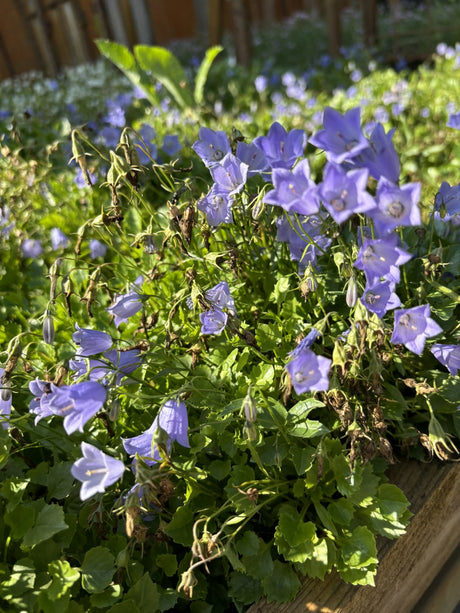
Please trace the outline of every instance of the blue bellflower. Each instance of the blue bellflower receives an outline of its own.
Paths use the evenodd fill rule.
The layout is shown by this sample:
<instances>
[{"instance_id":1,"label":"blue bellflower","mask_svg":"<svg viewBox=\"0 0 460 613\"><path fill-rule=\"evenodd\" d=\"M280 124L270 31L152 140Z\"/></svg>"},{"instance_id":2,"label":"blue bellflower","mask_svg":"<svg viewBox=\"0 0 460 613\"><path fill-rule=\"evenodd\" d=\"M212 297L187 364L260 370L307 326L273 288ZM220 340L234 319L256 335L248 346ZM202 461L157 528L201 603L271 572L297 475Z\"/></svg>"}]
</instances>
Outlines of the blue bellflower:
<instances>
[{"instance_id":1,"label":"blue bellflower","mask_svg":"<svg viewBox=\"0 0 460 613\"><path fill-rule=\"evenodd\" d=\"M118 328L120 324L126 322L131 317L141 310L143 305L142 300L140 299L138 291L143 282L143 277L141 274L132 285L130 290L128 293L116 296L112 305L111 305L105 309L114 316L114 321L117 328Z\"/></svg>"},{"instance_id":2,"label":"blue bellflower","mask_svg":"<svg viewBox=\"0 0 460 613\"><path fill-rule=\"evenodd\" d=\"M242 141L238 141L236 147L236 157L248 166L247 175L249 177L259 174L263 174L268 167L268 162L263 151L253 143L246 143Z\"/></svg>"},{"instance_id":3,"label":"blue bellflower","mask_svg":"<svg viewBox=\"0 0 460 613\"><path fill-rule=\"evenodd\" d=\"M43 249L40 240L34 239L25 239L21 244L21 249L23 257L28 257L33 258L37 257L43 253Z\"/></svg>"},{"instance_id":4,"label":"blue bellflower","mask_svg":"<svg viewBox=\"0 0 460 613\"><path fill-rule=\"evenodd\" d=\"M367 213L376 207L373 197L366 190L368 175L367 169L358 169L347 172L337 164L332 163L328 163L325 168L323 181L319 187L319 192L322 203L336 223L341 224L355 213Z\"/></svg>"},{"instance_id":5,"label":"blue bellflower","mask_svg":"<svg viewBox=\"0 0 460 613\"><path fill-rule=\"evenodd\" d=\"M297 159L303 156L306 143L306 135L304 131L300 129L295 129L288 132L278 122L274 122L270 128L267 136L260 136L255 138L253 142L263 151L271 169L280 168L291 169Z\"/></svg>"},{"instance_id":6,"label":"blue bellflower","mask_svg":"<svg viewBox=\"0 0 460 613\"><path fill-rule=\"evenodd\" d=\"M435 321L430 318L430 307L428 304L408 309L402 309L395 311L395 320L393 333L390 341L394 344L404 344L411 352L421 355L423 351L426 339L441 333L442 329Z\"/></svg>"},{"instance_id":7,"label":"blue bellflower","mask_svg":"<svg viewBox=\"0 0 460 613\"><path fill-rule=\"evenodd\" d=\"M369 139L369 147L363 150L358 157L353 160L356 164L361 165L368 169L371 176L377 180L383 177L396 184L399 180L400 170L400 162L392 141L393 136L395 129L391 129L386 135L383 125L379 123L374 127Z\"/></svg>"},{"instance_id":8,"label":"blue bellflower","mask_svg":"<svg viewBox=\"0 0 460 613\"><path fill-rule=\"evenodd\" d=\"M200 314L199 317L202 325L201 330L201 334L207 335L212 334L218 335L223 331L227 323L228 315L220 309L214 306L213 308Z\"/></svg>"},{"instance_id":9,"label":"blue bellflower","mask_svg":"<svg viewBox=\"0 0 460 613\"><path fill-rule=\"evenodd\" d=\"M399 298L393 290L393 284L389 281L384 281L371 286L366 286L364 293L361 299L362 304L370 311L376 314L380 318L382 318L386 312L401 306L401 302Z\"/></svg>"},{"instance_id":10,"label":"blue bellflower","mask_svg":"<svg viewBox=\"0 0 460 613\"><path fill-rule=\"evenodd\" d=\"M351 160L368 147L368 142L363 133L361 128L360 115L360 108L356 107L348 111L343 115L336 110L326 106L324 111L323 120L324 129L320 130L309 139L310 143L326 152L327 160L340 164L346 160Z\"/></svg>"},{"instance_id":11,"label":"blue bellflower","mask_svg":"<svg viewBox=\"0 0 460 613\"><path fill-rule=\"evenodd\" d=\"M145 432L138 436L126 439L122 439L125 450L130 456L138 455L143 458L146 464L150 465L161 460L161 458L157 448L154 444L154 436L160 428L167 436L166 449L169 454L173 443L176 440L182 447L189 447L188 434L188 420L186 404L178 400L167 400L158 413L151 426Z\"/></svg>"},{"instance_id":12,"label":"blue bellflower","mask_svg":"<svg viewBox=\"0 0 460 613\"><path fill-rule=\"evenodd\" d=\"M69 238L58 228L56 227L51 229L51 242L53 250L57 250L57 249L61 248L65 249L69 243Z\"/></svg>"},{"instance_id":13,"label":"blue bellflower","mask_svg":"<svg viewBox=\"0 0 460 613\"><path fill-rule=\"evenodd\" d=\"M76 332L72 336L73 341L79 348L77 354L78 356L83 357L91 356L105 351L111 348L113 341L109 334L100 331L89 329L81 328L75 323Z\"/></svg>"},{"instance_id":14,"label":"blue bellflower","mask_svg":"<svg viewBox=\"0 0 460 613\"><path fill-rule=\"evenodd\" d=\"M327 391L329 388L329 379L328 377L332 360L321 356L318 356L308 348L304 348L297 352L295 357L287 363L286 369L291 378L293 386L297 394L302 394L309 391Z\"/></svg>"},{"instance_id":15,"label":"blue bellflower","mask_svg":"<svg viewBox=\"0 0 460 613\"><path fill-rule=\"evenodd\" d=\"M357 257L354 263L354 267L364 271L368 285L373 285L382 278L392 281L395 284L399 283L400 277L400 272L399 267L411 259L412 255L397 246L399 240L396 235L392 235L381 239L373 239L365 238Z\"/></svg>"},{"instance_id":16,"label":"blue bellflower","mask_svg":"<svg viewBox=\"0 0 460 613\"><path fill-rule=\"evenodd\" d=\"M440 363L447 368L452 376L456 376L460 367L460 345L435 343L431 348L431 351Z\"/></svg>"},{"instance_id":17,"label":"blue bellflower","mask_svg":"<svg viewBox=\"0 0 460 613\"><path fill-rule=\"evenodd\" d=\"M230 144L227 136L224 131L213 131L212 129L205 127L201 127L199 131L199 140L193 143L192 147L202 160L206 166L210 168L217 164L220 164L224 157L231 152Z\"/></svg>"},{"instance_id":18,"label":"blue bellflower","mask_svg":"<svg viewBox=\"0 0 460 613\"><path fill-rule=\"evenodd\" d=\"M382 176L378 183L376 193L376 199L377 207L370 212L370 216L373 220L377 235L380 236L387 234L400 226L417 226L421 224L421 218L420 211L418 207L420 196L421 187L419 183L406 184L401 187L396 186Z\"/></svg>"},{"instance_id":19,"label":"blue bellflower","mask_svg":"<svg viewBox=\"0 0 460 613\"><path fill-rule=\"evenodd\" d=\"M319 211L320 205L316 184L310 179L310 170L308 160L304 159L298 163L292 171L282 168L274 168L272 174L272 180L275 188L264 195L264 202L273 205L278 205L288 212L297 213L301 215L313 215Z\"/></svg>"},{"instance_id":20,"label":"blue bellflower","mask_svg":"<svg viewBox=\"0 0 460 613\"><path fill-rule=\"evenodd\" d=\"M211 227L216 227L224 223L233 223L233 215L231 209L233 202L233 197L229 196L228 193L219 191L217 184L213 186L206 196L199 200L197 204L197 209L202 212L205 213L207 222Z\"/></svg>"},{"instance_id":21,"label":"blue bellflower","mask_svg":"<svg viewBox=\"0 0 460 613\"><path fill-rule=\"evenodd\" d=\"M105 489L117 481L121 478L125 469L123 462L108 455L89 443L81 442L81 449L83 457L75 461L71 468L71 473L73 477L81 482L80 496L81 500L86 500L98 493L104 493Z\"/></svg>"},{"instance_id":22,"label":"blue bellflower","mask_svg":"<svg viewBox=\"0 0 460 613\"><path fill-rule=\"evenodd\" d=\"M95 259L99 257L105 257L107 250L107 245L104 244L97 239L93 239L89 241L90 257L91 259Z\"/></svg>"},{"instance_id":23,"label":"blue bellflower","mask_svg":"<svg viewBox=\"0 0 460 613\"><path fill-rule=\"evenodd\" d=\"M51 383L51 393L47 400L47 409L53 414L64 417L64 428L69 435L76 431L83 432L84 425L103 407L106 399L106 391L104 387L98 383L93 381L84 381L84 382L58 387Z\"/></svg>"},{"instance_id":24,"label":"blue bellflower","mask_svg":"<svg viewBox=\"0 0 460 613\"><path fill-rule=\"evenodd\" d=\"M248 165L242 162L235 156L231 153L227 153L220 163L211 167L210 170L212 177L216 185L216 191L225 193L229 197L241 192L247 180Z\"/></svg>"}]
</instances>

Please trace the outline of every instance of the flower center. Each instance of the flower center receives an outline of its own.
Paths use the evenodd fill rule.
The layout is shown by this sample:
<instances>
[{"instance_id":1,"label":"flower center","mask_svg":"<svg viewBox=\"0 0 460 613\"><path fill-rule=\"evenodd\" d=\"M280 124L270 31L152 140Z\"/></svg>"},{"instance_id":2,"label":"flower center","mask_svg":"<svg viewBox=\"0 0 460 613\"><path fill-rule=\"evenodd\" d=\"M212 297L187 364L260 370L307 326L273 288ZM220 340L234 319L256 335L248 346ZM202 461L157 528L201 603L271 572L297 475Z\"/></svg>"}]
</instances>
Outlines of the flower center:
<instances>
[{"instance_id":1,"label":"flower center","mask_svg":"<svg viewBox=\"0 0 460 613\"><path fill-rule=\"evenodd\" d=\"M403 214L405 209L404 205L400 202L399 201L395 201L390 203L387 210L390 216L391 216L397 219L401 218Z\"/></svg>"}]
</instances>

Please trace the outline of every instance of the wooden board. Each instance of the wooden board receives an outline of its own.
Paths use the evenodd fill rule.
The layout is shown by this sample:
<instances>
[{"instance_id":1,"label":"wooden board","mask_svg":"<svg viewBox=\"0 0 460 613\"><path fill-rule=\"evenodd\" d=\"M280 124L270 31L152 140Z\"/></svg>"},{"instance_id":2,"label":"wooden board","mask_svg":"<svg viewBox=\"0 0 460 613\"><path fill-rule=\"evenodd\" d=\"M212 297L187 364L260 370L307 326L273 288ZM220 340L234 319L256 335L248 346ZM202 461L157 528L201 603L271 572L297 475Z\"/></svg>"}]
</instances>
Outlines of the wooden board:
<instances>
[{"instance_id":1,"label":"wooden board","mask_svg":"<svg viewBox=\"0 0 460 613\"><path fill-rule=\"evenodd\" d=\"M378 555L380 562L376 580L376 587L360 587L347 585L335 572L328 574L324 581L307 579L303 584L295 600L286 604L270 604L263 600L249 608L248 613L382 613L409 613L417 611L425 613L452 613L454 607L460 600L460 583L455 573L458 548L460 543L460 463L441 464L434 462L426 464L410 461L392 467L389 473L390 480L401 488L411 503L410 509L414 514L406 534L395 542L380 538L378 545ZM452 608L441 610L422 603L431 602L453 603Z\"/></svg>"}]
</instances>

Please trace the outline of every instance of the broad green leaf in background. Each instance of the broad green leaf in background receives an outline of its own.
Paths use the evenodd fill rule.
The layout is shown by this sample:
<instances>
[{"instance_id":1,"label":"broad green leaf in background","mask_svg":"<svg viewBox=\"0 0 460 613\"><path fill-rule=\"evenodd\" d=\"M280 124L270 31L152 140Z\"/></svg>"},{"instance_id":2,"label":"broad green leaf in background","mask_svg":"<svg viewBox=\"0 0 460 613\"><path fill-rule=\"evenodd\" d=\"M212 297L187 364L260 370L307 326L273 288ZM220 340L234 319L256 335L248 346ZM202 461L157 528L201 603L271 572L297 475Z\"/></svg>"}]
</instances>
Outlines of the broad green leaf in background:
<instances>
[{"instance_id":1,"label":"broad green leaf in background","mask_svg":"<svg viewBox=\"0 0 460 613\"><path fill-rule=\"evenodd\" d=\"M204 92L204 88L207 78L210 69L213 62L216 57L224 48L218 45L212 47L207 50L204 58L199 67L195 80L194 97L197 104L202 104L203 100Z\"/></svg>"},{"instance_id":2,"label":"broad green leaf in background","mask_svg":"<svg viewBox=\"0 0 460 613\"><path fill-rule=\"evenodd\" d=\"M62 507L56 504L46 505L39 513L34 526L26 533L23 539L23 545L27 547L32 547L46 540L59 532L68 528L68 526L64 520L64 511Z\"/></svg>"},{"instance_id":3,"label":"broad green leaf in background","mask_svg":"<svg viewBox=\"0 0 460 613\"><path fill-rule=\"evenodd\" d=\"M101 592L111 583L113 575L115 571L114 556L106 547L98 546L89 550L85 555L81 569L82 573L82 586L88 593L96 593Z\"/></svg>"},{"instance_id":4,"label":"broad green leaf in background","mask_svg":"<svg viewBox=\"0 0 460 613\"><path fill-rule=\"evenodd\" d=\"M194 101L186 80L186 76L183 67L174 55L168 50L161 47L141 45L134 46L134 55L141 69L149 73L163 85L173 97L179 106L184 109L194 107Z\"/></svg>"}]
</instances>

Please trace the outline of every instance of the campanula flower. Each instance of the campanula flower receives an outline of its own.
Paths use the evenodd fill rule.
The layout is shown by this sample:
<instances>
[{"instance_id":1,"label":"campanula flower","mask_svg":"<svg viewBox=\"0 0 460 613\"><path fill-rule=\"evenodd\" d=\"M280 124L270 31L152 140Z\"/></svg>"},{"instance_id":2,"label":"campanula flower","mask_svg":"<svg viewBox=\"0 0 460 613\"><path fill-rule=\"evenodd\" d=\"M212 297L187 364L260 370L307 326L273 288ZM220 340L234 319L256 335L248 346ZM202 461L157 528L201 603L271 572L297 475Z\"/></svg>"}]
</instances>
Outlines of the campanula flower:
<instances>
[{"instance_id":1,"label":"campanula flower","mask_svg":"<svg viewBox=\"0 0 460 613\"><path fill-rule=\"evenodd\" d=\"M81 449L83 457L74 462L71 468L71 473L74 478L82 482L80 493L81 500L85 500L92 497L97 493L103 493L105 489L117 481L121 478L125 469L123 462L108 455L89 443L81 442Z\"/></svg>"},{"instance_id":2,"label":"campanula flower","mask_svg":"<svg viewBox=\"0 0 460 613\"><path fill-rule=\"evenodd\" d=\"M323 181L319 187L319 192L322 203L336 223L342 223L355 213L369 212L376 206L373 198L366 190L368 175L367 169L358 169L347 172L339 165L332 163L328 163L325 168Z\"/></svg>"},{"instance_id":3,"label":"campanula flower","mask_svg":"<svg viewBox=\"0 0 460 613\"><path fill-rule=\"evenodd\" d=\"M357 257L354 263L354 267L364 271L368 285L372 285L382 278L392 281L394 284L399 283L400 277L400 272L399 267L411 259L412 255L397 246L399 240L396 235L391 235L385 238L379 239L365 238Z\"/></svg>"},{"instance_id":4,"label":"campanula flower","mask_svg":"<svg viewBox=\"0 0 460 613\"><path fill-rule=\"evenodd\" d=\"M298 158L303 156L306 143L306 135L304 131L300 129L295 129L288 132L278 122L274 122L270 128L267 136L260 136L255 138L253 142L262 150L271 168L281 168L290 169Z\"/></svg>"},{"instance_id":5,"label":"campanula flower","mask_svg":"<svg viewBox=\"0 0 460 613\"><path fill-rule=\"evenodd\" d=\"M92 359L86 360L79 355L73 360L68 361L70 368L76 372L75 377L80 377L88 373L90 381L99 381L106 386L112 383L119 385L124 378L139 366L141 359L139 350L132 350L120 352L115 349L111 349L103 354L103 359Z\"/></svg>"},{"instance_id":6,"label":"campanula flower","mask_svg":"<svg viewBox=\"0 0 460 613\"><path fill-rule=\"evenodd\" d=\"M437 335L442 332L442 328L430 317L430 307L428 304L408 309L402 309L395 311L395 320L393 333L390 340L394 344L403 344L411 351L418 355L422 355L426 339Z\"/></svg>"},{"instance_id":7,"label":"campanula flower","mask_svg":"<svg viewBox=\"0 0 460 613\"><path fill-rule=\"evenodd\" d=\"M364 293L361 299L362 304L370 311L376 314L380 319L389 310L391 310L401 306L401 302L399 298L393 290L393 284L389 281L383 281L371 286L366 286Z\"/></svg>"},{"instance_id":8,"label":"campanula flower","mask_svg":"<svg viewBox=\"0 0 460 613\"><path fill-rule=\"evenodd\" d=\"M299 262L299 275L303 273L308 264L315 266L317 261L318 256L325 252L333 240L322 234L322 230L323 218L320 214L297 218L292 215L282 217L277 219L277 240L288 244L291 260Z\"/></svg>"},{"instance_id":9,"label":"campanula flower","mask_svg":"<svg viewBox=\"0 0 460 613\"><path fill-rule=\"evenodd\" d=\"M448 344L442 344L436 343L431 347L431 351L441 364L447 368L452 376L456 376L460 367L460 345Z\"/></svg>"},{"instance_id":10,"label":"campanula flower","mask_svg":"<svg viewBox=\"0 0 460 613\"><path fill-rule=\"evenodd\" d=\"M311 346L316 340L320 336L320 332L316 328L312 328L305 338L301 340L297 346L288 354L291 359L295 358L300 354L306 349L311 347Z\"/></svg>"},{"instance_id":11,"label":"campanula flower","mask_svg":"<svg viewBox=\"0 0 460 613\"><path fill-rule=\"evenodd\" d=\"M233 217L231 209L233 202L233 197L229 196L228 193L219 191L218 187L214 185L205 197L199 200L197 204L198 211L205 213L208 225L215 227L220 225L223 223L233 223Z\"/></svg>"},{"instance_id":12,"label":"campanula flower","mask_svg":"<svg viewBox=\"0 0 460 613\"><path fill-rule=\"evenodd\" d=\"M74 177L74 182L80 190L88 186L85 179L85 175L80 167L77 170L76 176ZM97 175L88 170L87 171L86 175L89 179L92 186L97 182Z\"/></svg>"},{"instance_id":13,"label":"campanula flower","mask_svg":"<svg viewBox=\"0 0 460 613\"><path fill-rule=\"evenodd\" d=\"M460 130L460 112L456 112L458 113L454 113L450 114L449 119L448 117L447 127L453 128L459 130Z\"/></svg>"},{"instance_id":14,"label":"campanula flower","mask_svg":"<svg viewBox=\"0 0 460 613\"><path fill-rule=\"evenodd\" d=\"M171 157L177 154L182 148L182 146L177 135L165 135L163 141L161 148L167 155Z\"/></svg>"},{"instance_id":15,"label":"campanula flower","mask_svg":"<svg viewBox=\"0 0 460 613\"><path fill-rule=\"evenodd\" d=\"M230 144L227 136L224 131L213 131L212 129L205 127L201 127L199 131L199 139L192 145L192 149L197 153L207 167L211 167L217 164L220 164L224 157L231 152Z\"/></svg>"},{"instance_id":16,"label":"campanula flower","mask_svg":"<svg viewBox=\"0 0 460 613\"><path fill-rule=\"evenodd\" d=\"M247 175L248 177L263 173L268 167L268 162L262 150L253 143L246 143L242 141L237 141L236 150L236 158L248 166Z\"/></svg>"},{"instance_id":17,"label":"campanula flower","mask_svg":"<svg viewBox=\"0 0 460 613\"><path fill-rule=\"evenodd\" d=\"M421 218L420 211L418 207L420 196L421 187L419 183L411 183L398 187L383 177L379 181L376 192L376 200L377 208L373 209L369 215L373 220L378 237L387 234L400 226L417 226L421 224Z\"/></svg>"},{"instance_id":18,"label":"campanula flower","mask_svg":"<svg viewBox=\"0 0 460 613\"><path fill-rule=\"evenodd\" d=\"M120 324L127 321L132 316L142 309L142 302L139 296L138 290L143 282L143 277L141 274L132 285L130 290L128 293L116 296L113 304L106 308L109 313L113 314L116 327L119 327Z\"/></svg>"},{"instance_id":19,"label":"campanula flower","mask_svg":"<svg viewBox=\"0 0 460 613\"><path fill-rule=\"evenodd\" d=\"M216 185L217 192L223 192L229 197L230 197L242 191L247 179L248 165L242 162L235 156L231 153L227 153L220 163L210 168L211 175Z\"/></svg>"},{"instance_id":20,"label":"campanula flower","mask_svg":"<svg viewBox=\"0 0 460 613\"><path fill-rule=\"evenodd\" d=\"M48 399L47 408L53 414L64 417L63 424L67 434L69 435L76 431L83 432L84 425L103 407L106 399L106 389L100 384L93 381L85 381L83 382L59 387L51 383L51 394Z\"/></svg>"},{"instance_id":21,"label":"campanula flower","mask_svg":"<svg viewBox=\"0 0 460 613\"><path fill-rule=\"evenodd\" d=\"M369 138L369 146L361 152L357 158L353 160L356 164L361 165L368 169L371 176L377 180L384 177L393 183L398 183L400 172L400 162L392 141L394 129L385 134L384 126L380 123L377 123L372 132Z\"/></svg>"},{"instance_id":22,"label":"campanula flower","mask_svg":"<svg viewBox=\"0 0 460 613\"><path fill-rule=\"evenodd\" d=\"M201 334L220 334L224 329L226 325L228 317L227 313L216 307L209 310L204 312L199 315L202 326L201 329Z\"/></svg>"},{"instance_id":23,"label":"campanula flower","mask_svg":"<svg viewBox=\"0 0 460 613\"><path fill-rule=\"evenodd\" d=\"M303 348L302 350L297 352L296 356L287 363L286 369L291 378L293 386L297 394L302 394L309 391L326 391L329 387L329 381L328 376L332 361L329 359L321 356L317 356L314 352L307 348Z\"/></svg>"},{"instance_id":24,"label":"campanula flower","mask_svg":"<svg viewBox=\"0 0 460 613\"><path fill-rule=\"evenodd\" d=\"M91 356L105 351L111 348L113 341L109 334L100 331L89 329L81 328L75 323L76 332L72 336L74 343L79 347L77 355L82 357Z\"/></svg>"},{"instance_id":25,"label":"campanula flower","mask_svg":"<svg viewBox=\"0 0 460 613\"><path fill-rule=\"evenodd\" d=\"M326 106L323 116L323 122L324 128L309 138L309 142L315 146L326 151L327 159L338 164L355 157L361 152L368 147L368 143L361 129L360 114L360 108L358 107L352 109L343 114L332 108Z\"/></svg>"},{"instance_id":26,"label":"campanula flower","mask_svg":"<svg viewBox=\"0 0 460 613\"><path fill-rule=\"evenodd\" d=\"M53 411L49 409L49 401L52 395L51 383L37 378L29 383L29 390L34 396L29 405L29 412L36 416L34 423L36 424L45 417L53 415Z\"/></svg>"},{"instance_id":27,"label":"campanula flower","mask_svg":"<svg viewBox=\"0 0 460 613\"><path fill-rule=\"evenodd\" d=\"M93 239L89 241L90 257L91 259L95 259L98 257L104 257L107 251L107 245L103 244L103 243L96 239Z\"/></svg>"},{"instance_id":28,"label":"campanula flower","mask_svg":"<svg viewBox=\"0 0 460 613\"><path fill-rule=\"evenodd\" d=\"M231 315L236 315L236 310L234 300L230 293L230 289L226 281L223 281L206 291L205 296L208 301L215 307L222 309L226 308Z\"/></svg>"},{"instance_id":29,"label":"campanula flower","mask_svg":"<svg viewBox=\"0 0 460 613\"><path fill-rule=\"evenodd\" d=\"M444 209L445 216L449 216L460 214L460 184L451 187L447 181L443 181L435 198L435 206L436 210Z\"/></svg>"},{"instance_id":30,"label":"campanula flower","mask_svg":"<svg viewBox=\"0 0 460 613\"><path fill-rule=\"evenodd\" d=\"M51 229L51 242L53 250L57 250L57 249L61 248L65 249L69 243L69 238L58 228L56 227Z\"/></svg>"},{"instance_id":31,"label":"campanula flower","mask_svg":"<svg viewBox=\"0 0 460 613\"><path fill-rule=\"evenodd\" d=\"M189 447L188 434L188 420L187 411L185 403L178 400L167 400L158 413L151 426L141 435L123 440L123 445L127 453L132 456L136 454L143 458L146 464L151 465L156 461L160 461L161 458L154 440L155 436L160 429L166 436L166 449L169 454L173 443L176 440L182 447Z\"/></svg>"},{"instance_id":32,"label":"campanula flower","mask_svg":"<svg viewBox=\"0 0 460 613\"><path fill-rule=\"evenodd\" d=\"M292 171L284 168L274 168L272 174L272 180L275 188L264 195L264 202L273 205L278 205L288 212L296 213L307 216L312 215L318 212L320 207L320 203L316 185L310 178L310 170L308 160L304 159L298 163Z\"/></svg>"},{"instance_id":33,"label":"campanula flower","mask_svg":"<svg viewBox=\"0 0 460 613\"><path fill-rule=\"evenodd\" d=\"M43 253L43 249L40 240L32 239L25 239L21 245L21 249L23 257L28 257L33 258L37 257Z\"/></svg>"},{"instance_id":34,"label":"campanula flower","mask_svg":"<svg viewBox=\"0 0 460 613\"><path fill-rule=\"evenodd\" d=\"M139 158L140 163L147 166L151 161L157 157L157 145L153 142L156 137L156 130L150 125L144 122L138 131L142 140L136 141L136 148Z\"/></svg>"}]
</instances>

